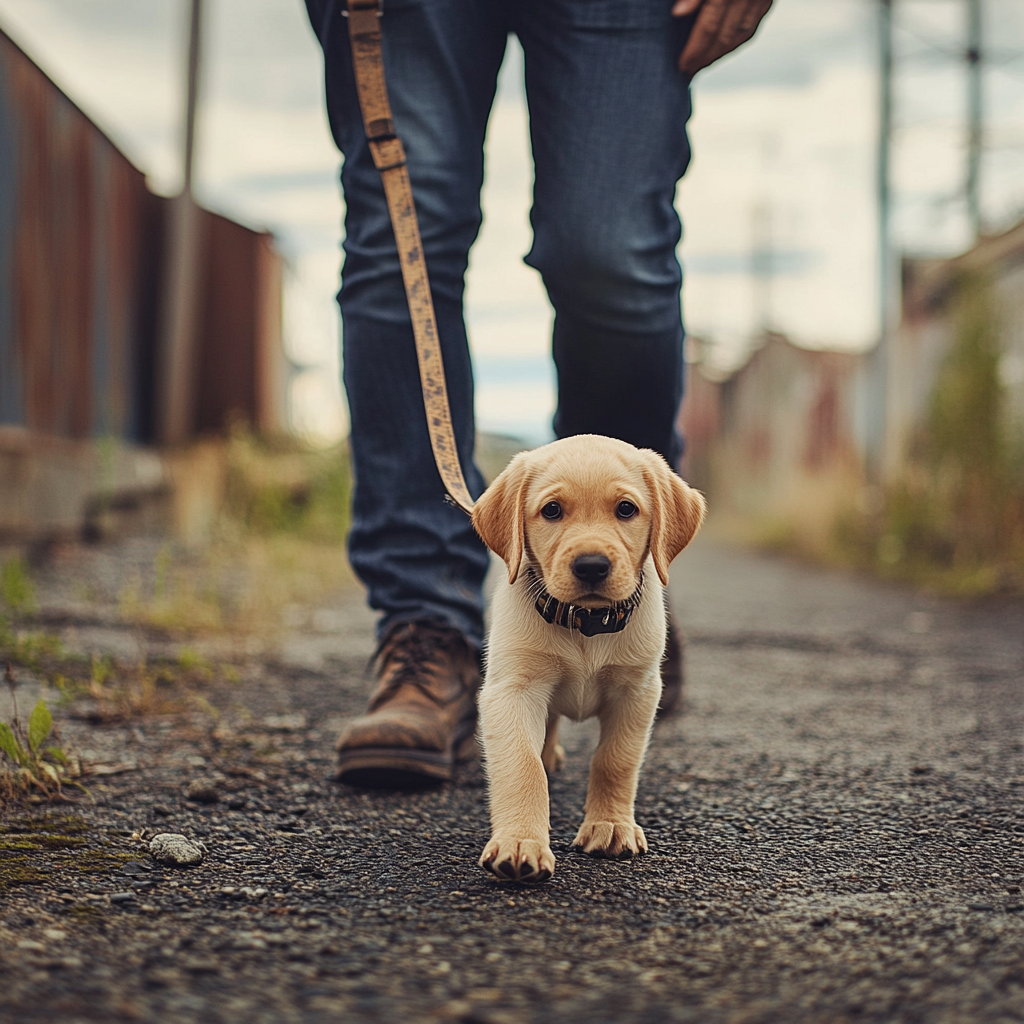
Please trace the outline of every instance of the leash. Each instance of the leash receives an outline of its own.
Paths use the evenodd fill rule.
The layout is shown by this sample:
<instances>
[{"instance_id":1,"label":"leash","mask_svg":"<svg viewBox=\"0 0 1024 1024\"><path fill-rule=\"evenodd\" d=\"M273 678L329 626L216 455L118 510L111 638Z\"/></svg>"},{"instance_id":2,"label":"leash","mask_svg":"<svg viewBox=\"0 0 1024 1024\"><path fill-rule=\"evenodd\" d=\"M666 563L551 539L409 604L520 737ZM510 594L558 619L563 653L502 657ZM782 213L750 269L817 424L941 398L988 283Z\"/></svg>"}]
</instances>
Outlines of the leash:
<instances>
[{"instance_id":1,"label":"leash","mask_svg":"<svg viewBox=\"0 0 1024 1024\"><path fill-rule=\"evenodd\" d=\"M427 271L403 145L396 134L386 87L382 54L380 22L384 0L347 0L347 16L359 102L366 135L374 163L381 175L398 250L403 280L411 317L428 429L436 466L450 499L468 514L475 503L470 495L460 466L451 418L442 358Z\"/></svg>"}]
</instances>

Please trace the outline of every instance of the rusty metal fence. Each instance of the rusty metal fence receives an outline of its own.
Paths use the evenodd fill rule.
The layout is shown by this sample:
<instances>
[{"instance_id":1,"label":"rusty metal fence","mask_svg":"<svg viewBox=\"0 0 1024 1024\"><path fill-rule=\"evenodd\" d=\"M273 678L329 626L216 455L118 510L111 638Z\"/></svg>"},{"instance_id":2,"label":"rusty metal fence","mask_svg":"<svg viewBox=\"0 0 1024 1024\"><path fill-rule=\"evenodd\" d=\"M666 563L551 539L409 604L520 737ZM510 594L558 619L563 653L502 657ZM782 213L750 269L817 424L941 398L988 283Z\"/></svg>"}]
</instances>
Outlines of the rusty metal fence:
<instances>
[{"instance_id":1,"label":"rusty metal fence","mask_svg":"<svg viewBox=\"0 0 1024 1024\"><path fill-rule=\"evenodd\" d=\"M149 192L144 176L5 34L0 31L0 426L14 426L45 436L78 439L109 437L143 443L155 440L155 411L160 403L158 344L166 294L164 269L169 201ZM283 426L284 359L281 353L281 266L270 236L200 210L203 243L195 327L190 436L223 430L228 421L240 417L258 428L272 430Z\"/></svg>"}]
</instances>

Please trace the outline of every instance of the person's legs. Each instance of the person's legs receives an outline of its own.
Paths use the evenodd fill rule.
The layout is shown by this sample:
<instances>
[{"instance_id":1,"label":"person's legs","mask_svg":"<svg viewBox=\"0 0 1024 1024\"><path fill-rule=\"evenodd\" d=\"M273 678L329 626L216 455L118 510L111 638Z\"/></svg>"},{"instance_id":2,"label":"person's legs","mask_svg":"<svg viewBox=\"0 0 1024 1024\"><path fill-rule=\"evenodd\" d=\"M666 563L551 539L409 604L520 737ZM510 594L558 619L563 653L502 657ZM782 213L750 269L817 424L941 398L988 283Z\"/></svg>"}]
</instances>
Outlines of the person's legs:
<instances>
[{"instance_id":1,"label":"person's legs","mask_svg":"<svg viewBox=\"0 0 1024 1024\"><path fill-rule=\"evenodd\" d=\"M353 75L344 4L335 0L307 0L311 21L324 49L328 111L333 135L345 158L342 175L346 204L343 282L339 297L343 323L344 376L352 422L351 439L355 484L349 551L353 568L368 588L370 605L382 612L378 634L383 639L403 622L429 620L460 631L478 651L482 643L482 583L489 559L466 514L446 503L428 437L409 313L382 184L366 143ZM387 0L382 25L385 72L397 132L405 147L436 312L454 428L464 473L473 496L482 491L482 478L473 464L473 381L461 303L468 252L479 230L484 134L507 35L499 4L474 0Z\"/></svg>"},{"instance_id":2,"label":"person's legs","mask_svg":"<svg viewBox=\"0 0 1024 1024\"><path fill-rule=\"evenodd\" d=\"M378 627L377 683L367 714L350 720L338 740L338 780L365 785L400 786L450 778L454 761L474 734L483 618L482 582L488 566L488 554L464 512L446 503L429 441L409 312L383 187L365 139L351 63L351 52L342 0L307 0L310 16L325 53L328 111L334 137L345 158L342 174L346 205L343 281L339 297L344 329L344 377L349 401L355 486L349 550L352 565L368 589L370 605L383 612ZM507 37L499 4L487 0L388 0L382 23L384 69L397 132L404 144L431 286L460 461L471 493L482 492L482 478L473 464L473 381L461 304L469 250L479 229L484 133Z\"/></svg>"},{"instance_id":3,"label":"person's legs","mask_svg":"<svg viewBox=\"0 0 1024 1024\"><path fill-rule=\"evenodd\" d=\"M523 43L536 179L531 217L536 238L526 261L541 272L556 314L553 344L559 390L554 432L560 437L581 433L605 434L660 451L674 465L682 452L675 425L683 387L683 333L679 296L681 273L675 252L681 229L673 204L676 185L690 160L686 126L690 111L688 82L675 68L686 28L671 16L671 0L529 0L513 26Z\"/></svg>"}]
</instances>

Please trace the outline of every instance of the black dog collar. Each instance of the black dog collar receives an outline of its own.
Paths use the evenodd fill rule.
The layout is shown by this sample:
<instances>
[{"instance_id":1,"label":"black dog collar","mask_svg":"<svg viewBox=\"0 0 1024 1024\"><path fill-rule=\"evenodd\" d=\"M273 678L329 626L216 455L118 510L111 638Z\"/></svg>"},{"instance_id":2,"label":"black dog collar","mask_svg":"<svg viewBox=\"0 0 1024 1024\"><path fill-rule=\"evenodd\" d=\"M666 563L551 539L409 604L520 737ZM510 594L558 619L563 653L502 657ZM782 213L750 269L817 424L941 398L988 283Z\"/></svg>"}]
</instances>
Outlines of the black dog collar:
<instances>
[{"instance_id":1,"label":"black dog collar","mask_svg":"<svg viewBox=\"0 0 1024 1024\"><path fill-rule=\"evenodd\" d=\"M629 598L609 606L592 609L558 601L544 589L542 579L532 567L528 567L526 572L531 590L540 590L534 607L546 622L556 624L587 637L618 632L624 629L640 602L645 575L641 572L637 588Z\"/></svg>"}]
</instances>

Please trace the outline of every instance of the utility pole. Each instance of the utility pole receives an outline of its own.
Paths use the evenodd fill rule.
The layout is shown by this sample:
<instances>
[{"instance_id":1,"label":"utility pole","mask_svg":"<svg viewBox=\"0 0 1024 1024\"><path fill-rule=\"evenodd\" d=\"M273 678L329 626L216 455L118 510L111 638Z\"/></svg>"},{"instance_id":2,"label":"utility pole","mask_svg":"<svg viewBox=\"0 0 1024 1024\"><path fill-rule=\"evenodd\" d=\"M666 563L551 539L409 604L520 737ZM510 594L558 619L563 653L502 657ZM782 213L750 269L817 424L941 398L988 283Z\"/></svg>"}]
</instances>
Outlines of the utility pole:
<instances>
[{"instance_id":1,"label":"utility pole","mask_svg":"<svg viewBox=\"0 0 1024 1024\"><path fill-rule=\"evenodd\" d=\"M967 0L967 40L966 57L968 77L968 110L966 195L969 220L974 240L978 239L982 232L982 220L980 198L980 175L983 139L983 101L982 0Z\"/></svg>"},{"instance_id":2,"label":"utility pole","mask_svg":"<svg viewBox=\"0 0 1024 1024\"><path fill-rule=\"evenodd\" d=\"M891 211L890 160L893 101L893 0L878 0L879 98L876 182L878 221L878 240L879 338L869 369L865 431L865 452L868 475L877 483L884 478L887 444L888 412L888 368L890 343L897 299L896 276L891 234Z\"/></svg>"},{"instance_id":3,"label":"utility pole","mask_svg":"<svg viewBox=\"0 0 1024 1024\"><path fill-rule=\"evenodd\" d=\"M772 308L772 277L774 269L772 227L772 209L769 200L763 199L754 205L752 212L752 238L751 261L752 265L754 325L757 335L757 344L763 344L767 339L773 327Z\"/></svg>"},{"instance_id":4,"label":"utility pole","mask_svg":"<svg viewBox=\"0 0 1024 1024\"><path fill-rule=\"evenodd\" d=\"M756 334L756 345L764 344L775 327L773 305L773 278L775 270L774 221L771 193L774 182L774 169L778 146L778 138L773 134L767 133L761 138L760 153L761 166L759 178L763 192L752 208L751 257L751 272L753 287L753 323Z\"/></svg>"},{"instance_id":5,"label":"utility pole","mask_svg":"<svg viewBox=\"0 0 1024 1024\"><path fill-rule=\"evenodd\" d=\"M202 0L191 0L188 55L186 113L184 163L183 176L183 192L191 196L194 167L196 110L198 101L199 73L201 58L202 32Z\"/></svg>"},{"instance_id":6,"label":"utility pole","mask_svg":"<svg viewBox=\"0 0 1024 1024\"><path fill-rule=\"evenodd\" d=\"M168 203L167 242L161 307L156 389L156 435L161 444L178 445L187 441L194 431L197 379L197 360L201 273L204 242L200 212L193 199L196 117L199 93L203 13L203 0L190 0L185 103L182 192Z\"/></svg>"}]
</instances>

